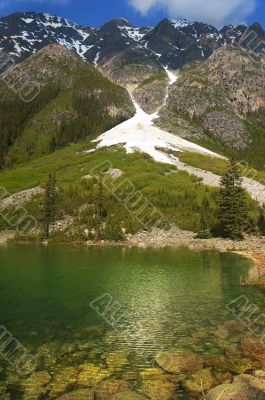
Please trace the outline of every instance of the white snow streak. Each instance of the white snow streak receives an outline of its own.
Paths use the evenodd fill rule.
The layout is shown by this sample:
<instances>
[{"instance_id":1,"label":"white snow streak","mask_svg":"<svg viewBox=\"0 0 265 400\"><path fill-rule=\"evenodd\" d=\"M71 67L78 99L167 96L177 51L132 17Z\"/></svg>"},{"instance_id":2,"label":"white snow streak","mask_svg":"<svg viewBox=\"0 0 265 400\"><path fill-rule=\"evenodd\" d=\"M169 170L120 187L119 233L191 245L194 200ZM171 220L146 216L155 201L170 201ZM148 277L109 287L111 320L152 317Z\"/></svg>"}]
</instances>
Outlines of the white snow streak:
<instances>
[{"instance_id":1,"label":"white snow streak","mask_svg":"<svg viewBox=\"0 0 265 400\"><path fill-rule=\"evenodd\" d=\"M127 153L131 153L135 151L138 151L149 154L155 161L176 165L176 159L174 156L167 154L167 150L178 151L190 151L217 157L220 157L212 152L200 146L190 142L170 133L164 131L158 128L153 125L153 120L158 118L158 112L151 115L145 113L135 101L132 97L132 99L137 113L129 120L124 122L103 134L93 142L98 142L97 148L108 147L116 145L123 145L125 148ZM178 77L170 71L166 69L169 79L169 84L171 85L175 83ZM165 152L161 150L165 148Z\"/></svg>"},{"instance_id":2,"label":"white snow streak","mask_svg":"<svg viewBox=\"0 0 265 400\"><path fill-rule=\"evenodd\" d=\"M96 55L96 56L93 62L96 68L98 67L98 62L100 57L100 53L99 51Z\"/></svg>"}]
</instances>

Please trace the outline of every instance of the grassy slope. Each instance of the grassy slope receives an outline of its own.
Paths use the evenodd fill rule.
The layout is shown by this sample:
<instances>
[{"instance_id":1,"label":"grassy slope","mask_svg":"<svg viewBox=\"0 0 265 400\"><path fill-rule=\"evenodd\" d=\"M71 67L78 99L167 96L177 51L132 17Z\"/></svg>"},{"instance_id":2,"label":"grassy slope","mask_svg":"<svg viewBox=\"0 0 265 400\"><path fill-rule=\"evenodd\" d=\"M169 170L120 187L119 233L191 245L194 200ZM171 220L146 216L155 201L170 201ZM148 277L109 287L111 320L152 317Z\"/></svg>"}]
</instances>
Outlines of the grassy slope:
<instances>
[{"instance_id":1,"label":"grassy slope","mask_svg":"<svg viewBox=\"0 0 265 400\"><path fill-rule=\"evenodd\" d=\"M219 175L223 175L223 174L227 169L229 165L229 162L225 160L212 157L209 157L201 154L189 152L180 152L178 155L179 159L183 162L192 166L193 167L212 172L215 174Z\"/></svg>"},{"instance_id":2,"label":"grassy slope","mask_svg":"<svg viewBox=\"0 0 265 400\"><path fill-rule=\"evenodd\" d=\"M126 173L119 180L128 179L135 185L136 189L141 191L154 206L160 209L169 220L170 222L174 222L179 226L186 229L197 229L200 218L200 209L202 201L205 196L209 197L209 200L214 206L216 190L199 184L197 178L190 176L184 172L177 172L172 166L158 163L156 163L146 155L135 153L127 156L123 150L112 151L101 149L93 153L79 155L75 154L83 149L90 147L85 142L57 151L54 153L16 168L0 172L0 186L4 187L11 193L17 192L25 189L44 184L47 178L48 171L56 171L59 186L66 189L71 185L81 185L82 177L89 174L91 169L103 162L107 160L111 162L114 168L118 168Z\"/></svg>"},{"instance_id":3,"label":"grassy slope","mask_svg":"<svg viewBox=\"0 0 265 400\"><path fill-rule=\"evenodd\" d=\"M168 221L175 224L181 228L195 231L199 230L203 201L206 197L211 205L206 211L210 226L214 226L216 219L215 214L217 189L203 186L195 176L190 176L185 172L177 171L173 166L154 162L149 156L138 153L126 155L124 150L118 149L113 150L101 149L93 153L83 154L78 153L89 148L90 144L86 141L58 151L34 161L29 162L19 167L0 172L0 186L5 187L9 192L13 193L39 185L43 185L47 178L48 172L56 171L58 186L66 192L70 187L75 187L78 193L75 200L68 199L69 195L65 194L64 202L67 203L67 213L69 214L82 205L82 196L89 203L88 196L95 196L95 184L88 184L84 191L82 176L89 175L91 170L107 160L116 168L121 169L125 174L114 183L118 184L127 179L135 185L136 190L141 191L148 201L161 211ZM122 204L115 204L118 202L108 193L104 193L109 197L110 209L115 209L116 215L124 215L123 219L130 218L126 213ZM249 200L251 214L254 218L258 215L255 203Z\"/></svg>"},{"instance_id":4,"label":"grassy slope","mask_svg":"<svg viewBox=\"0 0 265 400\"><path fill-rule=\"evenodd\" d=\"M229 162L225 160L210 157L200 154L188 152L183 152L178 154L179 159L185 163L197 168L204 170L209 171L221 176L227 169L229 165ZM242 161L241 168L242 175L253 179L265 185L265 171L258 170L243 162Z\"/></svg>"}]
</instances>

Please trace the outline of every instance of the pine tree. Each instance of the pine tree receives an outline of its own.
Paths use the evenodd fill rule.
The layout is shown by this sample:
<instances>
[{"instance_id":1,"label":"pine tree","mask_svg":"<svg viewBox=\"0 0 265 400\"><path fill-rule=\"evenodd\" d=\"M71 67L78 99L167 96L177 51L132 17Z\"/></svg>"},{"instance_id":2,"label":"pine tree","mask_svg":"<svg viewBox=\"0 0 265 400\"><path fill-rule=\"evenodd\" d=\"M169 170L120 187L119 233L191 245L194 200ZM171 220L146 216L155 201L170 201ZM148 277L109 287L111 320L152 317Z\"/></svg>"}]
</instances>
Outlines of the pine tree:
<instances>
[{"instance_id":1,"label":"pine tree","mask_svg":"<svg viewBox=\"0 0 265 400\"><path fill-rule=\"evenodd\" d=\"M220 232L222 236L235 240L239 240L243 239L243 234L247 219L247 206L245 192L242 186L242 181L240 175L240 167L235 161L231 161L231 165L221 180L221 187L219 196L218 217L220 224Z\"/></svg>"},{"instance_id":2,"label":"pine tree","mask_svg":"<svg viewBox=\"0 0 265 400\"><path fill-rule=\"evenodd\" d=\"M47 183L45 188L44 203L44 227L43 225L44 233L44 238L47 239L50 237L50 225L55 221L57 206L57 201L56 182L56 178L55 173L53 174L49 174Z\"/></svg>"},{"instance_id":3,"label":"pine tree","mask_svg":"<svg viewBox=\"0 0 265 400\"><path fill-rule=\"evenodd\" d=\"M265 236L265 205L263 205L263 206L260 210L260 212L257 225L258 225L259 233L263 236Z\"/></svg>"}]
</instances>

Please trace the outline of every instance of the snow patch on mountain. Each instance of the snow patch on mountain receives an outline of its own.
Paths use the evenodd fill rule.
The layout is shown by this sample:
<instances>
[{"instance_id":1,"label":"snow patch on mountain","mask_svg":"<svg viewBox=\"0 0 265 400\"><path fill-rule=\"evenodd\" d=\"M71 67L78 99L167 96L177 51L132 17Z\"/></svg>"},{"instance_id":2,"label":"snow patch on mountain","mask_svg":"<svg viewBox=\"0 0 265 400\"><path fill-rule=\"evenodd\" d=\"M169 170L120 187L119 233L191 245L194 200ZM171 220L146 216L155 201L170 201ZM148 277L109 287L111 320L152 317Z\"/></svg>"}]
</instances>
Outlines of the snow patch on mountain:
<instances>
[{"instance_id":1,"label":"snow patch on mountain","mask_svg":"<svg viewBox=\"0 0 265 400\"><path fill-rule=\"evenodd\" d=\"M181 18L179 19L171 19L170 21L172 25L173 25L175 29L187 27L187 26L192 25L192 22L189 21L185 19L181 19Z\"/></svg>"},{"instance_id":2,"label":"snow patch on mountain","mask_svg":"<svg viewBox=\"0 0 265 400\"><path fill-rule=\"evenodd\" d=\"M35 20L31 18L21 18L21 21L22 19L25 23L29 24Z\"/></svg>"},{"instance_id":3,"label":"snow patch on mountain","mask_svg":"<svg viewBox=\"0 0 265 400\"><path fill-rule=\"evenodd\" d=\"M119 26L119 28L123 35L124 35L130 38L135 41L139 42L145 35L145 34L140 33L140 28L133 27L129 26Z\"/></svg>"},{"instance_id":4,"label":"snow patch on mountain","mask_svg":"<svg viewBox=\"0 0 265 400\"><path fill-rule=\"evenodd\" d=\"M145 113L135 101L132 96L132 98L136 111L135 115L130 119L99 136L94 142L97 143L97 148L109 147L117 145L121 145L125 147L127 153L138 151L146 153L152 157L155 161L169 164L176 165L177 158L169 154L171 150L175 152L182 151L188 151L195 152L215 157L221 157L216 154L204 148L158 128L153 125L153 121L159 117L158 112L151 115ZM165 68L169 78L169 86L175 83L178 77L172 72Z\"/></svg>"}]
</instances>

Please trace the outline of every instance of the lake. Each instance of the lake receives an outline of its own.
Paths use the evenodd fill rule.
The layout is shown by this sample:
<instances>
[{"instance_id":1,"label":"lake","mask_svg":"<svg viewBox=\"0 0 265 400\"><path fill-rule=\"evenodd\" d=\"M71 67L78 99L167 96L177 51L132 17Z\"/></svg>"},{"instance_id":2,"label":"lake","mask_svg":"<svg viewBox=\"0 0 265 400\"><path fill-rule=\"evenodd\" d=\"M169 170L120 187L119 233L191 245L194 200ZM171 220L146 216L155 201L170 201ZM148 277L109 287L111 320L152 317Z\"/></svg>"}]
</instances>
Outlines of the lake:
<instances>
[{"instance_id":1,"label":"lake","mask_svg":"<svg viewBox=\"0 0 265 400\"><path fill-rule=\"evenodd\" d=\"M221 373L236 374L236 367L226 366L226 361L238 361L241 356L240 342L247 329L232 313L230 303L241 296L246 296L257 308L257 313L264 308L264 293L259 289L240 285L240 280L246 276L251 263L246 259L234 254L209 252L194 252L184 249L152 249L15 246L0 247L0 325L34 357L34 367L22 374L14 361L9 361L7 354L0 364L0 391L4 399L22 399L55 398L79 388L97 388L102 382L121 381L124 387L155 400L169 398L168 394L157 397L154 392L157 381L161 390L166 381L166 391L172 391L172 398L189 398L191 389L184 384L199 367L167 366L161 354L180 354L185 361L190 358L202 368L211 369L215 385L222 382ZM29 379L33 381L34 395L28 393L23 382ZM110 399L113 391L104 397L104 393L99 394L97 399Z\"/></svg>"}]
</instances>

